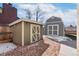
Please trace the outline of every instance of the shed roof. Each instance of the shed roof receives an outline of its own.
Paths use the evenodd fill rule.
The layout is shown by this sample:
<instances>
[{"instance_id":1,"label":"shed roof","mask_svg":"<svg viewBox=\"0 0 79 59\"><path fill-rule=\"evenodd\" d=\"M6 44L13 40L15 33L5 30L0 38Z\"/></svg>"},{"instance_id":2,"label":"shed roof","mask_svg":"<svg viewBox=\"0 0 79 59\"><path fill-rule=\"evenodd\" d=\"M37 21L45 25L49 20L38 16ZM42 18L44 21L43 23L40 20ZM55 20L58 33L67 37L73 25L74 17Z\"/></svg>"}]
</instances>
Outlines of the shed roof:
<instances>
[{"instance_id":1,"label":"shed roof","mask_svg":"<svg viewBox=\"0 0 79 59\"><path fill-rule=\"evenodd\" d=\"M57 21L60 22L58 21L62 22L62 19L59 17L57 17L53 16L49 18L46 22L55 22Z\"/></svg>"},{"instance_id":2,"label":"shed roof","mask_svg":"<svg viewBox=\"0 0 79 59\"><path fill-rule=\"evenodd\" d=\"M19 19L7 25L11 26L23 21L26 22L36 24L42 25L43 24L32 20L26 19Z\"/></svg>"}]
</instances>

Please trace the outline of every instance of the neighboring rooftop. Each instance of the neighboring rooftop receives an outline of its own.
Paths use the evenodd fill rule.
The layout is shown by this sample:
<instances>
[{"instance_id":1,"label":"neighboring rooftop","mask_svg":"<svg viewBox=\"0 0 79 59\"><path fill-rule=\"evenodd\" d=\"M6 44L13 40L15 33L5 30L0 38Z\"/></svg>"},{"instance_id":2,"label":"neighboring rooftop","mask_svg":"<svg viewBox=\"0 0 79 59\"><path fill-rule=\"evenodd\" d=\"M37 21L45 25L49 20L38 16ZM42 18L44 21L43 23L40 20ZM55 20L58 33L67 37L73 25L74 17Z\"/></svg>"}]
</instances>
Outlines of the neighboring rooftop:
<instances>
[{"instance_id":1,"label":"neighboring rooftop","mask_svg":"<svg viewBox=\"0 0 79 59\"><path fill-rule=\"evenodd\" d=\"M55 22L58 21L62 21L60 17L57 17L53 16L51 17L46 21L49 22L53 22L51 21Z\"/></svg>"},{"instance_id":2,"label":"neighboring rooftop","mask_svg":"<svg viewBox=\"0 0 79 59\"><path fill-rule=\"evenodd\" d=\"M76 26L73 26L71 25L65 28L66 31L76 31L77 27L76 29Z\"/></svg>"}]
</instances>

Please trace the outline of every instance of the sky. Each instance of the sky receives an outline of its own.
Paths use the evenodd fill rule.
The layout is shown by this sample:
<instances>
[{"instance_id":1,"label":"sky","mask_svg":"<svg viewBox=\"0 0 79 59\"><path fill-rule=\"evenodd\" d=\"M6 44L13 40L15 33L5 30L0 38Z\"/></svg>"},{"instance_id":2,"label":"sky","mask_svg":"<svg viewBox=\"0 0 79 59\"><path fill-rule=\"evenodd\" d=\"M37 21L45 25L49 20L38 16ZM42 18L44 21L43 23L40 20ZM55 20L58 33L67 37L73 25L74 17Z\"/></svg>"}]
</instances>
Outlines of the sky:
<instances>
[{"instance_id":1,"label":"sky","mask_svg":"<svg viewBox=\"0 0 79 59\"><path fill-rule=\"evenodd\" d=\"M39 22L41 22L45 23L47 19L53 16L56 16L61 18L65 26L69 26L71 24L72 25L76 25L77 16L76 18L77 14L76 4L72 3L47 3L49 4L44 3L38 4L39 3L34 4L36 3L29 4L31 3L22 3L24 4L20 3L18 4L17 2L17 4L13 4L12 3L13 7L17 8L18 12L17 14L19 18L26 18L26 13L25 9L29 9L31 11L32 15L32 19L35 20L35 12L37 11L35 11L38 6L39 6L39 7L41 11L41 13L43 13L41 17L39 18ZM3 5L1 4L0 4L1 7Z\"/></svg>"}]
</instances>

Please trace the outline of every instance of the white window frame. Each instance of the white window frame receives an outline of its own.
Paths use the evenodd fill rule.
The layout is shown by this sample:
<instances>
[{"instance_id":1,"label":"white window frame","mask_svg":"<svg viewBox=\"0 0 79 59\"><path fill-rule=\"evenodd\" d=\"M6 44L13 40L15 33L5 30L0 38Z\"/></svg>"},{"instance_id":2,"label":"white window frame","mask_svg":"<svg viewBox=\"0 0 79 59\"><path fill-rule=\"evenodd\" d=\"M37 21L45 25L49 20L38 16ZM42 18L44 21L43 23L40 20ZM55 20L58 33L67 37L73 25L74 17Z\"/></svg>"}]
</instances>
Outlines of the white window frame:
<instances>
[{"instance_id":1,"label":"white window frame","mask_svg":"<svg viewBox=\"0 0 79 59\"><path fill-rule=\"evenodd\" d=\"M52 31L52 36L53 34L54 36L53 31L57 31L57 37L59 34L59 25L58 24L54 24L54 25L48 25L47 28L47 34L50 35L49 32L50 31L51 31L49 28L49 26L52 26L52 30L53 28L53 26L57 26L57 30L53 30Z\"/></svg>"},{"instance_id":2,"label":"white window frame","mask_svg":"<svg viewBox=\"0 0 79 59\"><path fill-rule=\"evenodd\" d=\"M48 25L47 28L47 34L50 35L49 32L49 26L53 26L52 25ZM51 29L50 31L52 31Z\"/></svg>"}]
</instances>

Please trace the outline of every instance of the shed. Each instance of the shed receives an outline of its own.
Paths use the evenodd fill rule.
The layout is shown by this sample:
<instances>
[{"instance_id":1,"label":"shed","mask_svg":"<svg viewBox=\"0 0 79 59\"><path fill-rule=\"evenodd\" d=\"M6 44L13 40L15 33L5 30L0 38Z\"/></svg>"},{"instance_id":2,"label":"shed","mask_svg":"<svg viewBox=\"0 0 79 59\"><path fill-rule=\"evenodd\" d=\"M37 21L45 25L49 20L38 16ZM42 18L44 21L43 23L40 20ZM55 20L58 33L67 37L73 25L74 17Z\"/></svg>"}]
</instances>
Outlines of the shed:
<instances>
[{"instance_id":1,"label":"shed","mask_svg":"<svg viewBox=\"0 0 79 59\"><path fill-rule=\"evenodd\" d=\"M19 19L9 24L10 27L13 34L13 41L14 43L22 45L22 46L32 44L30 43L34 43L42 39L42 24L34 21L32 20L23 19Z\"/></svg>"},{"instance_id":2,"label":"shed","mask_svg":"<svg viewBox=\"0 0 79 59\"><path fill-rule=\"evenodd\" d=\"M61 18L53 16L51 17L46 21L45 26L45 35L50 35L53 36L51 35L56 36L63 36L64 34L64 25Z\"/></svg>"}]
</instances>

